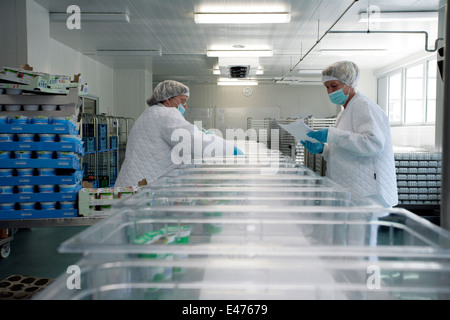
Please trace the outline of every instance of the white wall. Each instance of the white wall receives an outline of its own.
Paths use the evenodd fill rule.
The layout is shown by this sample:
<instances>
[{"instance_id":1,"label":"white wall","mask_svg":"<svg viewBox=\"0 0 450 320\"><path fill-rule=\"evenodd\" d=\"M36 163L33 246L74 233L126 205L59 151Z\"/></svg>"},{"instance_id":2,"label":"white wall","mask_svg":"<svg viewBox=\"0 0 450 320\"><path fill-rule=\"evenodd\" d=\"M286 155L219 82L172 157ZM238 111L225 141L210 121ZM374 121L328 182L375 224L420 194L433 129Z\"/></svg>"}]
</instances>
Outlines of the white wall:
<instances>
[{"instance_id":1,"label":"white wall","mask_svg":"<svg viewBox=\"0 0 450 320\"><path fill-rule=\"evenodd\" d=\"M244 87L232 86L219 86L212 84L210 85L190 85L191 95L188 106L192 107L241 108L268 108L279 107L281 118L294 118L311 116L318 118L335 116L340 110L340 108L332 104L329 99L324 85L291 85L261 84L257 86L252 86L253 94L249 97L244 96L243 91ZM376 94L377 84L372 70L363 70L361 73L361 79L357 89L369 97L376 101ZM236 127L233 123L229 123L229 127Z\"/></svg>"},{"instance_id":2,"label":"white wall","mask_svg":"<svg viewBox=\"0 0 450 320\"><path fill-rule=\"evenodd\" d=\"M322 86L298 86L262 84L256 86L252 86L253 94L249 97L244 96L243 91L244 87L234 86L217 86L216 84L209 85L190 85L191 95L187 106L194 107L240 108L265 108L280 107L280 116L284 118L291 117L305 117L312 114L317 117L327 117L335 114L335 106L331 104Z\"/></svg>"},{"instance_id":3,"label":"white wall","mask_svg":"<svg viewBox=\"0 0 450 320\"><path fill-rule=\"evenodd\" d=\"M21 35L26 34L26 23L16 23L19 21L26 21L26 0L8 1L2 0L4 1L0 1L0 21L1 25L0 40L0 65L14 67L18 67L26 63L27 59L27 43L26 38Z\"/></svg>"},{"instance_id":4,"label":"white wall","mask_svg":"<svg viewBox=\"0 0 450 320\"><path fill-rule=\"evenodd\" d=\"M35 71L56 74L73 75L81 73L82 82L88 83L89 95L99 97L100 106L99 111L101 113L115 112L114 92L114 70L66 46L50 37L49 15L48 10L31 0L26 0L27 20L26 27L27 46L28 50L27 59L28 64L33 67Z\"/></svg>"},{"instance_id":5,"label":"white wall","mask_svg":"<svg viewBox=\"0 0 450 320\"><path fill-rule=\"evenodd\" d=\"M115 115L122 117L132 118L136 120L145 109L147 105L146 100L151 97L153 91L152 84L152 75L149 71L141 69L119 69L114 71L115 83L114 97L117 108Z\"/></svg>"}]
</instances>

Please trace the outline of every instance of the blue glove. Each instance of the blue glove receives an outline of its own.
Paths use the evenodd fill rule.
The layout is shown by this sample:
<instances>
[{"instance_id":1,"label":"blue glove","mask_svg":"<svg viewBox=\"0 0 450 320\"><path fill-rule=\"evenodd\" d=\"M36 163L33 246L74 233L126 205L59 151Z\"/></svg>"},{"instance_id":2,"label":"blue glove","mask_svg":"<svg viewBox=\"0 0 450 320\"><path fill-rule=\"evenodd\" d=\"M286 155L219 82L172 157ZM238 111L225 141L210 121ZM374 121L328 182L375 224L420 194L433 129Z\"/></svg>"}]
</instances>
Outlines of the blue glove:
<instances>
[{"instance_id":1,"label":"blue glove","mask_svg":"<svg viewBox=\"0 0 450 320\"><path fill-rule=\"evenodd\" d=\"M312 131L307 134L307 136L315 139L323 143L326 143L327 141L328 133L328 129L323 129L316 131Z\"/></svg>"},{"instance_id":2,"label":"blue glove","mask_svg":"<svg viewBox=\"0 0 450 320\"><path fill-rule=\"evenodd\" d=\"M234 155L244 155L244 154L241 150L236 147L234 147Z\"/></svg>"},{"instance_id":3,"label":"blue glove","mask_svg":"<svg viewBox=\"0 0 450 320\"><path fill-rule=\"evenodd\" d=\"M301 141L302 145L311 153L314 154L320 154L323 152L324 148L324 144L320 143L315 143L308 141Z\"/></svg>"}]
</instances>

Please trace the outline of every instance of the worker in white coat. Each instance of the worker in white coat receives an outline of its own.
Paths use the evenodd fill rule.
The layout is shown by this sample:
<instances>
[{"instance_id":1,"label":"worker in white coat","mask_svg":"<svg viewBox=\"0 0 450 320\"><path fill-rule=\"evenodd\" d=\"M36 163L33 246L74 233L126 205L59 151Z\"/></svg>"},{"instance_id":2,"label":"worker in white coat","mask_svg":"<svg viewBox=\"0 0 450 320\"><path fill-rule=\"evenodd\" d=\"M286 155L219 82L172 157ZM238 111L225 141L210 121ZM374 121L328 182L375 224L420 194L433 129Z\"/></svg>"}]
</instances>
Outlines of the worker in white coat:
<instances>
[{"instance_id":1,"label":"worker in white coat","mask_svg":"<svg viewBox=\"0 0 450 320\"><path fill-rule=\"evenodd\" d=\"M396 176L394 156L389 119L380 106L361 93L355 91L360 75L359 67L354 63L349 61L342 61L331 65L322 71L322 79L331 100L334 104L343 106L343 110L338 115L335 127L311 132L307 135L319 141L319 143L308 141L301 141L308 151L315 154L321 153L326 161L327 167L327 177L344 187L349 188L387 208L394 206L398 203Z\"/></svg>"},{"instance_id":2,"label":"worker in white coat","mask_svg":"<svg viewBox=\"0 0 450 320\"><path fill-rule=\"evenodd\" d=\"M196 126L185 120L184 115L190 95L190 91L188 87L178 81L168 80L157 85L152 96L147 102L150 107L138 118L130 132L126 148L125 158L115 184L116 187L137 186L139 182L145 179L147 183L151 183L161 176L171 171L180 165L194 163L194 160L202 160L204 156L210 158L214 157L221 158L231 155L241 155L242 153L234 144L214 135L208 135L199 130Z\"/></svg>"}]
</instances>

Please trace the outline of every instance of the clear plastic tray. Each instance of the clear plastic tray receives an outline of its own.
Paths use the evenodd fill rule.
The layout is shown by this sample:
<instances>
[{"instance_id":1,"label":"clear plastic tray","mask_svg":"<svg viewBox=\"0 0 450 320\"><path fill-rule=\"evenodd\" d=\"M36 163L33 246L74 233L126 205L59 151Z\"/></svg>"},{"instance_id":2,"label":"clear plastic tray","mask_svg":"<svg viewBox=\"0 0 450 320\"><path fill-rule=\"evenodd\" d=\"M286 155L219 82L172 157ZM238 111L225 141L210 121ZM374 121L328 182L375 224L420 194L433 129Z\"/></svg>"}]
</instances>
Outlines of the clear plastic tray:
<instances>
[{"instance_id":1,"label":"clear plastic tray","mask_svg":"<svg viewBox=\"0 0 450 320\"><path fill-rule=\"evenodd\" d=\"M236 184L231 186L200 185L154 186L143 188L139 193L132 196L117 203L117 207L142 206L197 205L262 205L276 207L299 206L315 206L346 207L350 206L371 207L378 205L365 198L346 190L338 190L328 187L320 187L315 185L301 188L299 186L278 188L272 185L266 186L247 186L240 184ZM330 180L318 180L327 183Z\"/></svg>"},{"instance_id":2,"label":"clear plastic tray","mask_svg":"<svg viewBox=\"0 0 450 320\"><path fill-rule=\"evenodd\" d=\"M285 176L290 175L297 177L305 177L320 178L316 173L305 167L286 167L274 168L274 170L268 171L266 166L240 166L228 167L222 166L214 167L200 166L198 167L186 167L175 169L162 177L176 177L180 176L203 175L219 174L222 175L270 175L281 175Z\"/></svg>"},{"instance_id":3,"label":"clear plastic tray","mask_svg":"<svg viewBox=\"0 0 450 320\"><path fill-rule=\"evenodd\" d=\"M391 210L384 214L369 211L330 212L298 212L293 208L278 210L246 207L242 210L220 208L222 213L207 207L198 207L196 211L185 208L151 208L123 211L81 233L60 246L62 252L84 252L85 256L78 264L81 268L81 290L68 290L67 284L68 275L64 275L40 295L39 299L228 299L232 300L263 299L450 299L450 233L405 210ZM159 234L158 241L143 243L142 238Z\"/></svg>"},{"instance_id":4,"label":"clear plastic tray","mask_svg":"<svg viewBox=\"0 0 450 320\"><path fill-rule=\"evenodd\" d=\"M281 258L253 257L234 255L219 257L200 257L174 256L161 259L131 258L126 260L109 258L87 257L77 263L81 270L79 290L69 290L67 283L73 281L68 274L63 275L39 294L36 298L42 300L68 299L79 300L225 300L229 301L244 300L276 300L333 299L337 300L400 299L450 299L450 289L448 263L434 261L406 262L399 260L372 261L365 259L350 257L344 259L328 260L319 259L306 261L299 257Z\"/></svg>"},{"instance_id":5,"label":"clear plastic tray","mask_svg":"<svg viewBox=\"0 0 450 320\"><path fill-rule=\"evenodd\" d=\"M275 255L307 252L320 255L322 250L328 254L341 256L358 254L353 251L355 246L365 249L371 248L380 254L400 248L415 248L423 255L422 249L430 250L428 257L433 257L433 250L444 251L448 255L450 246L450 233L405 210L395 209L384 211L379 208L372 209L327 207L276 207L260 205L250 206L220 206L140 207L112 209L113 215L63 243L60 247L60 252L111 253L130 254L128 253L171 252L196 254L222 254L228 249L230 253L249 250L266 254L270 252ZM164 234L178 234L184 228L189 228L189 246L173 244L169 246L155 244L150 246L137 244L136 240L150 232L159 232L164 229ZM340 249L329 253L330 248ZM363 249L359 254L366 254ZM167 226L174 230L166 230Z\"/></svg>"}]
</instances>

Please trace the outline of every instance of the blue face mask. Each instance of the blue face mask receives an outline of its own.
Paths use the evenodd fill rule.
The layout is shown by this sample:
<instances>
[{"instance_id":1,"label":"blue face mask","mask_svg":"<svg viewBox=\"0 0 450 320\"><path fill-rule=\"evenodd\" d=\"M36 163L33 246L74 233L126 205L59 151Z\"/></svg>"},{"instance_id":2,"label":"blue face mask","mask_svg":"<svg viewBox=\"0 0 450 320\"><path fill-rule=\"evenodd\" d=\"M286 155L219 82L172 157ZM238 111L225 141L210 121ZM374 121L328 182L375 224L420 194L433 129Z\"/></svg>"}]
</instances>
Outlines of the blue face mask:
<instances>
[{"instance_id":1,"label":"blue face mask","mask_svg":"<svg viewBox=\"0 0 450 320\"><path fill-rule=\"evenodd\" d=\"M329 99L330 97L331 102L337 105L344 105L348 99L349 97L349 95L345 95L343 89L341 89L329 94Z\"/></svg>"},{"instance_id":2,"label":"blue face mask","mask_svg":"<svg viewBox=\"0 0 450 320\"><path fill-rule=\"evenodd\" d=\"M184 118L185 111L186 111L185 107L181 104L178 105L178 110L181 114Z\"/></svg>"}]
</instances>

